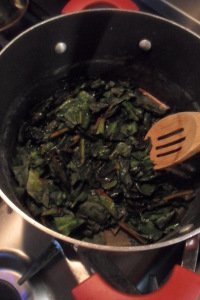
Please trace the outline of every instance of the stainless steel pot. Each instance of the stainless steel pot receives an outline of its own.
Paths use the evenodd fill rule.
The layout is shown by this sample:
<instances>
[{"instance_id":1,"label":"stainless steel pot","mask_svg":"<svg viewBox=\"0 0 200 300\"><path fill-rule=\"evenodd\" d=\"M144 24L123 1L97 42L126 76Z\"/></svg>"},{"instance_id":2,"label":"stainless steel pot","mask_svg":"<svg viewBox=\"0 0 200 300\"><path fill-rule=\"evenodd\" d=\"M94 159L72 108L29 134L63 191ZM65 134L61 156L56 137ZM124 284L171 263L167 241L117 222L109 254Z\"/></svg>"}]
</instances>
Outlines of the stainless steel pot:
<instances>
[{"instance_id":1,"label":"stainless steel pot","mask_svg":"<svg viewBox=\"0 0 200 300\"><path fill-rule=\"evenodd\" d=\"M54 82L65 75L72 79L85 75L106 76L112 78L131 78L138 84L165 102L178 111L185 110L199 110L200 98L200 86L199 82L200 74L200 40L198 36L179 26L174 23L149 14L113 9L102 9L98 10L90 10L79 13L74 13L64 16L59 16L41 23L21 34L6 46L0 54L0 118L1 122L0 131L0 196L8 205L34 226L54 237L77 246L100 250L128 252L153 249L163 247L177 243L197 234L200 230L199 172L200 161L198 157L194 158L190 165L194 172L193 181L197 196L195 200L189 205L189 209L178 229L164 241L149 245L141 246L115 247L93 244L74 239L60 234L42 225L34 220L20 203L13 190L13 182L10 167L11 158L15 150L15 142L19 127L28 110L43 97L51 94L54 88ZM33 97L25 97L30 93Z\"/></svg>"}]
</instances>

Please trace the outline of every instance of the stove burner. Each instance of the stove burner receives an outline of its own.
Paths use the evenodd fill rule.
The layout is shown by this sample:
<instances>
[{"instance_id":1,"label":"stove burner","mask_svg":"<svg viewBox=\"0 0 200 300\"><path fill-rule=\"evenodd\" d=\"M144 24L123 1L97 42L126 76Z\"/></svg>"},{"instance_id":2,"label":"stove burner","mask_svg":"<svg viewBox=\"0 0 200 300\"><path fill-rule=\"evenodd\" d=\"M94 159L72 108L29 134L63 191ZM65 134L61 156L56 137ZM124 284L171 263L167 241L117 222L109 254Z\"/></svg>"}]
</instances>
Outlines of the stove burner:
<instances>
[{"instance_id":1,"label":"stove burner","mask_svg":"<svg viewBox=\"0 0 200 300\"><path fill-rule=\"evenodd\" d=\"M0 300L32 300L41 299L46 300L50 299L55 300L56 298L52 295L52 291L44 281L39 274L32 279L27 281L20 285L18 283L19 279L21 278L28 266L30 262L28 264L28 259L24 256L17 253L12 252L8 251L0 251Z\"/></svg>"},{"instance_id":2,"label":"stove burner","mask_svg":"<svg viewBox=\"0 0 200 300\"><path fill-rule=\"evenodd\" d=\"M16 290L14 286L13 286L8 282L4 280L0 279L0 290L1 300L21 300L21 298L17 290Z\"/></svg>"}]
</instances>

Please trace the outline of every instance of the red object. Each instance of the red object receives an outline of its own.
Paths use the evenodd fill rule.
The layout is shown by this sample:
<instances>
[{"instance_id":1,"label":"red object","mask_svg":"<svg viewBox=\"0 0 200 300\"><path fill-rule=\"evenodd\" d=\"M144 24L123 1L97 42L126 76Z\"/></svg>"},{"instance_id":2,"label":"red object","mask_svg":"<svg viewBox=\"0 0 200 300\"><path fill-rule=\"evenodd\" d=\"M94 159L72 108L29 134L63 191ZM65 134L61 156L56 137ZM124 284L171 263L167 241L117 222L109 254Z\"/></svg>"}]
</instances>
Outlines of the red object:
<instances>
[{"instance_id":1,"label":"red object","mask_svg":"<svg viewBox=\"0 0 200 300\"><path fill-rule=\"evenodd\" d=\"M200 299L200 276L197 274L178 265L176 265L173 270L172 274L166 284L159 289L153 293L144 295L130 295L122 293L116 290L111 287L97 274L95 274L83 282L72 290L72 294L76 300L196 300Z\"/></svg>"},{"instance_id":2,"label":"red object","mask_svg":"<svg viewBox=\"0 0 200 300\"><path fill-rule=\"evenodd\" d=\"M138 11L139 9L139 7L131 0L71 0L66 4L62 10L62 14L67 13L79 11L91 8L99 7L108 6L112 8L124 9L129 10L133 10Z\"/></svg>"}]
</instances>

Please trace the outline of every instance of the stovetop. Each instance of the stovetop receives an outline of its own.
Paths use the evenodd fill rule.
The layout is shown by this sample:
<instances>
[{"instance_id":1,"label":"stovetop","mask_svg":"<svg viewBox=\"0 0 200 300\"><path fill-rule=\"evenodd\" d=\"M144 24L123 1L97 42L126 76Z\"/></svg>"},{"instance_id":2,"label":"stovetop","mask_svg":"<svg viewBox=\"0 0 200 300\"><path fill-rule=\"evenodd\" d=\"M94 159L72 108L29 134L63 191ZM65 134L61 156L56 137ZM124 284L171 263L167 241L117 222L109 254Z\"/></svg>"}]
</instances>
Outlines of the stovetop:
<instances>
[{"instance_id":1,"label":"stovetop","mask_svg":"<svg viewBox=\"0 0 200 300\"><path fill-rule=\"evenodd\" d=\"M127 293L148 293L155 290L165 282L174 265L181 262L184 247L184 243L157 250L153 250L146 252L140 252L125 254L105 252L100 252L93 250L76 249L71 245L61 245L64 252L60 252L51 259L31 277L26 280L23 284L19 285L18 281L22 276L45 251L55 241L49 236L35 228L24 220L15 212L10 209L4 202L0 200L0 296L1 300L10 300L14 299L23 300L56 300L73 299L71 295L71 290L79 281L95 271L99 273L110 285L117 289ZM0 33L0 48L2 48L19 33L31 26L41 21L59 14L64 5L66 4L66 0L31 0L25 15L15 27ZM142 11L146 11L175 19L174 15L170 15L168 10L164 11L163 2L166 6L168 1L153 1L137 0L136 2ZM200 271L200 263L196 269Z\"/></svg>"}]
</instances>

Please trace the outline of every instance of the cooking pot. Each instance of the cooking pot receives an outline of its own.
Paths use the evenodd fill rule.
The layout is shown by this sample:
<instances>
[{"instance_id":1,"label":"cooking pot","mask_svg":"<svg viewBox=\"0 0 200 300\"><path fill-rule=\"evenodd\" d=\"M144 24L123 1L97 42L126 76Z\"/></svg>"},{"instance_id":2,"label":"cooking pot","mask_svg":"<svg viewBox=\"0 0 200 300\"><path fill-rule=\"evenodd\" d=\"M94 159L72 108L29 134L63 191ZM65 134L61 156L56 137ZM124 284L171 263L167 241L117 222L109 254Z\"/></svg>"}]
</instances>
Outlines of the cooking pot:
<instances>
[{"instance_id":1,"label":"cooking pot","mask_svg":"<svg viewBox=\"0 0 200 300\"><path fill-rule=\"evenodd\" d=\"M11 160L14 153L17 134L22 121L35 104L43 98L51 95L55 87L55 82L66 75L71 80L76 79L84 75L123 79L130 78L135 81L136 85L140 86L169 105L175 111L199 110L200 80L200 40L198 36L186 29L162 18L145 13L113 9L96 9L55 17L32 27L11 41L0 53L0 118L1 122L0 133L0 196L8 205L34 226L56 238L75 245L87 248L100 250L128 252L153 249L167 246L187 239L200 232L200 220L199 181L198 177L200 162L198 156L189 164L194 174L193 182L196 190L196 198L190 204L187 212L179 227L166 240L150 245L119 247L92 244L65 236L48 228L34 220L21 204L13 189L13 180L10 168ZM26 96L31 94L31 98Z\"/></svg>"}]
</instances>

